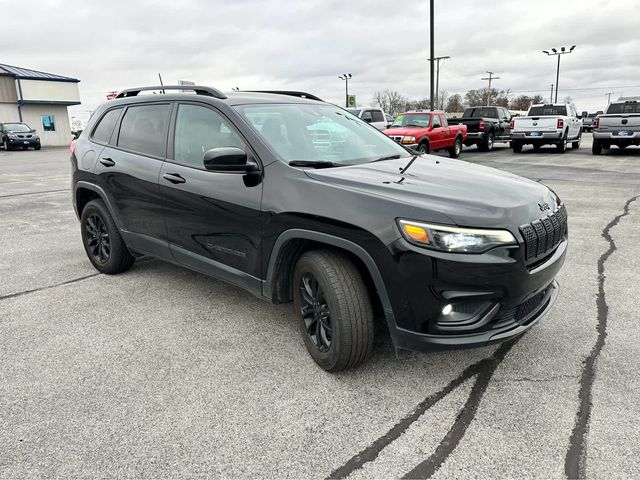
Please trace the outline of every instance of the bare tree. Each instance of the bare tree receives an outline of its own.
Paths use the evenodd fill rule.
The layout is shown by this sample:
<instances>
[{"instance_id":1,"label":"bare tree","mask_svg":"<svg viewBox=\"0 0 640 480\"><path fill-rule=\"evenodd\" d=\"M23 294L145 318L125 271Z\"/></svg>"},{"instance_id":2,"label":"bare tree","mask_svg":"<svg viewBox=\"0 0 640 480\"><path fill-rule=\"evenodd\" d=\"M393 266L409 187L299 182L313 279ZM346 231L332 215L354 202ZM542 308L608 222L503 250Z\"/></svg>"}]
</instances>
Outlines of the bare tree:
<instances>
[{"instance_id":1,"label":"bare tree","mask_svg":"<svg viewBox=\"0 0 640 480\"><path fill-rule=\"evenodd\" d=\"M445 108L444 108L446 112L456 113L464 111L464 106L462 100L462 96L459 94L454 94L449 97L447 102Z\"/></svg>"},{"instance_id":2,"label":"bare tree","mask_svg":"<svg viewBox=\"0 0 640 480\"><path fill-rule=\"evenodd\" d=\"M387 90L375 92L372 100L372 104L378 106L386 112L394 116L396 115L405 109L408 102L406 98L398 92L394 90Z\"/></svg>"},{"instance_id":3,"label":"bare tree","mask_svg":"<svg viewBox=\"0 0 640 480\"><path fill-rule=\"evenodd\" d=\"M449 95L447 91L442 90L439 93L435 107L438 110L444 110L447 103L447 101L449 97Z\"/></svg>"}]
</instances>

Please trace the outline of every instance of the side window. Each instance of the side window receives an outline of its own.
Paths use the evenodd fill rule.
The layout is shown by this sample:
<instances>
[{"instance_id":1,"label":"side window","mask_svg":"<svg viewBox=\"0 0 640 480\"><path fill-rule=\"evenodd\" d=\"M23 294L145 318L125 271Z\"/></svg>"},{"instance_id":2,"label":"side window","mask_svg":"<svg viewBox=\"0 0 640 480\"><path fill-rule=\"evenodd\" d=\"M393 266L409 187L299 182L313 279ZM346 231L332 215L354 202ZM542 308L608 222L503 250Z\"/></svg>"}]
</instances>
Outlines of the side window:
<instances>
[{"instance_id":1,"label":"side window","mask_svg":"<svg viewBox=\"0 0 640 480\"><path fill-rule=\"evenodd\" d=\"M440 116L438 115L433 115L432 118L432 128L439 128L443 125L441 125Z\"/></svg>"},{"instance_id":2,"label":"side window","mask_svg":"<svg viewBox=\"0 0 640 480\"><path fill-rule=\"evenodd\" d=\"M372 114L371 110L365 110L362 114L362 115L361 119L365 121L372 121Z\"/></svg>"},{"instance_id":3,"label":"side window","mask_svg":"<svg viewBox=\"0 0 640 480\"><path fill-rule=\"evenodd\" d=\"M375 122L384 122L385 120L383 113L379 110L372 110L372 121Z\"/></svg>"},{"instance_id":4,"label":"side window","mask_svg":"<svg viewBox=\"0 0 640 480\"><path fill-rule=\"evenodd\" d=\"M199 168L204 168L203 157L206 151L214 148L227 147L236 147L246 150L243 140L219 113L209 108L190 104L180 104L177 112L174 143L174 160L180 163Z\"/></svg>"},{"instance_id":5,"label":"side window","mask_svg":"<svg viewBox=\"0 0 640 480\"><path fill-rule=\"evenodd\" d=\"M166 104L155 104L153 105L147 105L133 106L128 108L122 120L120 130L118 141L118 146L124 148L137 152L153 156L164 157L165 153L166 138L165 134L169 119L170 111L170 105Z\"/></svg>"},{"instance_id":6,"label":"side window","mask_svg":"<svg viewBox=\"0 0 640 480\"><path fill-rule=\"evenodd\" d=\"M447 115L440 115L443 127L447 127L449 126L447 117L445 116Z\"/></svg>"},{"instance_id":7,"label":"side window","mask_svg":"<svg viewBox=\"0 0 640 480\"><path fill-rule=\"evenodd\" d=\"M508 109L504 108L506 109L503 109L504 114L504 118L506 118L508 122L509 121L510 121L512 116Z\"/></svg>"},{"instance_id":8,"label":"side window","mask_svg":"<svg viewBox=\"0 0 640 480\"><path fill-rule=\"evenodd\" d=\"M117 109L110 110L104 114L104 115L100 120L95 128L94 127L92 138L100 142L107 143L109 142L115 126L122 110L121 107Z\"/></svg>"}]
</instances>

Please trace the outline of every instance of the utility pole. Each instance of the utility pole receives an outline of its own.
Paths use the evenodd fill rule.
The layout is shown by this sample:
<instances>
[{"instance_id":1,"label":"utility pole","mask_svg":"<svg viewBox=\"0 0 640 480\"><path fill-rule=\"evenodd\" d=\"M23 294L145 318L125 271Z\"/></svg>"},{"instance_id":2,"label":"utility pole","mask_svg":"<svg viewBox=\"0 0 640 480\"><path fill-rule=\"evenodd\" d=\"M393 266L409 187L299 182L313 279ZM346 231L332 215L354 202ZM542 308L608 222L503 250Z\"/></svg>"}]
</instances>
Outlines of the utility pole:
<instances>
[{"instance_id":1,"label":"utility pole","mask_svg":"<svg viewBox=\"0 0 640 480\"><path fill-rule=\"evenodd\" d=\"M345 81L345 107L348 108L349 106L348 82L352 77L352 73L345 73L343 74L338 76L338 78Z\"/></svg>"},{"instance_id":2,"label":"utility pole","mask_svg":"<svg viewBox=\"0 0 640 480\"><path fill-rule=\"evenodd\" d=\"M552 82L551 86L551 90L550 94L549 103L553 103L553 95L554 85Z\"/></svg>"},{"instance_id":3,"label":"utility pole","mask_svg":"<svg viewBox=\"0 0 640 480\"><path fill-rule=\"evenodd\" d=\"M436 61L436 81L435 100L436 108L438 103L439 97L439 81L440 63L441 59L443 61L452 58L449 56L439 56L441 57L436 57L432 59ZM432 60L430 57L429 61L431 62Z\"/></svg>"},{"instance_id":4,"label":"utility pole","mask_svg":"<svg viewBox=\"0 0 640 480\"><path fill-rule=\"evenodd\" d=\"M430 0L430 108L433 112L435 106L434 101L434 60L435 56L434 51L434 0Z\"/></svg>"},{"instance_id":5,"label":"utility pole","mask_svg":"<svg viewBox=\"0 0 640 480\"><path fill-rule=\"evenodd\" d=\"M607 101L607 105L611 104L610 103L610 101L611 95L615 92L609 92L604 94L606 95L608 99Z\"/></svg>"},{"instance_id":6,"label":"utility pole","mask_svg":"<svg viewBox=\"0 0 640 480\"><path fill-rule=\"evenodd\" d=\"M488 71L485 73L489 73L489 77L481 78L481 80L488 80L488 87L486 103L488 106L490 101L491 95L491 86L492 80L500 79L500 77L497 77L493 76L495 72Z\"/></svg>"}]
</instances>

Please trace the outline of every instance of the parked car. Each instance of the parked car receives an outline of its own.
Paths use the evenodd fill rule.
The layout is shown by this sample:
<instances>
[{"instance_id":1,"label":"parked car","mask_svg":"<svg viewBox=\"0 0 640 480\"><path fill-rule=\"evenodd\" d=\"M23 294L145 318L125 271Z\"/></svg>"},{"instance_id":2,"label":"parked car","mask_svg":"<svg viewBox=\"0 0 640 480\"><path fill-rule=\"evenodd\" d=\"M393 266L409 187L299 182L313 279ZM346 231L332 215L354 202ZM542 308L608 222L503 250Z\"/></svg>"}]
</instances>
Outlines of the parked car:
<instances>
[{"instance_id":1,"label":"parked car","mask_svg":"<svg viewBox=\"0 0 640 480\"><path fill-rule=\"evenodd\" d=\"M296 323L311 357L325 370L336 371L358 365L370 355L374 343L375 319L383 319L396 349L424 350L486 345L519 336L536 324L555 302L558 288L555 278L563 264L567 247L567 212L559 197L544 185L502 171L445 158L416 155L342 109L301 92L223 92L209 87L191 86L196 96L180 85L126 89L98 108L83 132L70 146L73 203L81 225L79 231L88 259L98 271L112 275L129 269L140 255L148 255L222 279L273 303L293 303ZM256 335L270 327L268 318L257 318ZM220 299L206 294L200 301L215 305ZM271 345L256 355L270 355L279 350ZM146 90L167 92L159 95L137 95ZM441 118L441 113L420 114Z\"/></svg>"},{"instance_id":2,"label":"parked car","mask_svg":"<svg viewBox=\"0 0 640 480\"><path fill-rule=\"evenodd\" d=\"M395 118L395 117L389 114L385 114L385 116L387 123L387 128L392 124Z\"/></svg>"},{"instance_id":3,"label":"parked car","mask_svg":"<svg viewBox=\"0 0 640 480\"><path fill-rule=\"evenodd\" d=\"M451 158L456 158L460 155L463 144L467 138L467 127L463 125L449 125L445 112L439 111L410 111L398 115L392 124L384 133L398 143L422 153L428 153L441 150L447 150Z\"/></svg>"},{"instance_id":4,"label":"parked car","mask_svg":"<svg viewBox=\"0 0 640 480\"><path fill-rule=\"evenodd\" d=\"M387 128L388 122L387 116L385 112L381 109L376 107L370 107L368 108L351 108L345 109L350 113L370 124L379 130L383 130Z\"/></svg>"},{"instance_id":5,"label":"parked car","mask_svg":"<svg viewBox=\"0 0 640 480\"><path fill-rule=\"evenodd\" d=\"M548 144L555 145L558 152L564 153L569 142L575 150L580 147L582 133L582 123L573 105L569 103L564 104L533 105L528 111L527 116L513 118L511 122L511 145L514 152L520 153L524 145L532 145L536 151L542 146Z\"/></svg>"},{"instance_id":6,"label":"parked car","mask_svg":"<svg viewBox=\"0 0 640 480\"><path fill-rule=\"evenodd\" d=\"M608 106L605 114L599 115L595 118L593 126L593 138L592 153L598 155L602 153L603 149L609 149L613 146L623 149L629 146L635 145L636 146L640 145L640 103L636 100L629 100L621 99L612 103Z\"/></svg>"},{"instance_id":7,"label":"parked car","mask_svg":"<svg viewBox=\"0 0 640 480\"><path fill-rule=\"evenodd\" d=\"M0 143L5 150L15 149L20 148L25 149L32 147L36 150L41 150L41 140L35 129L30 128L27 124L19 122L8 122L6 123L0 123Z\"/></svg>"},{"instance_id":8,"label":"parked car","mask_svg":"<svg viewBox=\"0 0 640 480\"><path fill-rule=\"evenodd\" d=\"M507 143L511 141L510 131L511 113L505 108L497 106L486 106L484 107L475 107L465 108L462 118L448 119L450 125L459 124L464 124L467 128L467 138L465 142L465 146L477 145L480 150L487 151L493 150L495 142Z\"/></svg>"},{"instance_id":9,"label":"parked car","mask_svg":"<svg viewBox=\"0 0 640 480\"><path fill-rule=\"evenodd\" d=\"M589 113L585 111L583 112L582 113L582 126L583 132L591 132L593 128L593 122L595 118L599 115L603 113L603 111L599 111L595 113Z\"/></svg>"}]
</instances>

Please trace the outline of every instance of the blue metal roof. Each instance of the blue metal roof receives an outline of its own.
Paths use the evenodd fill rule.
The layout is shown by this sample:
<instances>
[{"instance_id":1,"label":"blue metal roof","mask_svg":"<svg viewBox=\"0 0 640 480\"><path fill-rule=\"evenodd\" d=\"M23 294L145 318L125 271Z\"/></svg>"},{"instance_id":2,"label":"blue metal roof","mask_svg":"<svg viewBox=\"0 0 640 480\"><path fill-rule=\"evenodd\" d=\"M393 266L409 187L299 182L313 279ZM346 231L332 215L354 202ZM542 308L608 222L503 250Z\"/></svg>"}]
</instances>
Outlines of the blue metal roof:
<instances>
[{"instance_id":1,"label":"blue metal roof","mask_svg":"<svg viewBox=\"0 0 640 480\"><path fill-rule=\"evenodd\" d=\"M0 63L0 73L7 73L10 75L20 79L47 80L55 81L74 82L78 83L80 80L69 77L33 70Z\"/></svg>"}]
</instances>

